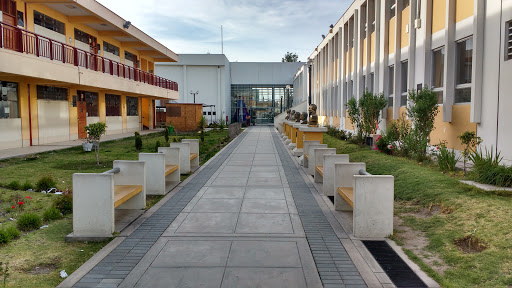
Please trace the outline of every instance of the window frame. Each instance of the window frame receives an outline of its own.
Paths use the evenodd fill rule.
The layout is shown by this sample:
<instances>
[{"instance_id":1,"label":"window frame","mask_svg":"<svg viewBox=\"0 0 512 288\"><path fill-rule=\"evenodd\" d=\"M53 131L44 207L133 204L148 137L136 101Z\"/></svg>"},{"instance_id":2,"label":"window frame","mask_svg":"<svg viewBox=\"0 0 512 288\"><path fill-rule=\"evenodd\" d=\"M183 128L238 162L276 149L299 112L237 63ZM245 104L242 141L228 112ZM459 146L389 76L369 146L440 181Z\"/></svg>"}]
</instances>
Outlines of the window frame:
<instances>
[{"instance_id":1,"label":"window frame","mask_svg":"<svg viewBox=\"0 0 512 288\"><path fill-rule=\"evenodd\" d=\"M121 97L120 95L112 94L105 94L105 103L106 117L117 117L122 116L121 105ZM118 105L111 105L112 102L117 102ZM116 107L118 107L116 113L112 113Z\"/></svg>"},{"instance_id":2,"label":"window frame","mask_svg":"<svg viewBox=\"0 0 512 288\"><path fill-rule=\"evenodd\" d=\"M65 35L65 23L62 22L54 18L47 15L36 10L33 11L34 21L34 25L36 25L55 32L60 34Z\"/></svg>"},{"instance_id":3,"label":"window frame","mask_svg":"<svg viewBox=\"0 0 512 288\"><path fill-rule=\"evenodd\" d=\"M473 36L470 36L456 41L456 56L455 79L454 103L455 104L467 104L471 103L472 94L472 90L470 93L470 97L469 101L457 101L457 95L458 91L466 90L471 88L473 80L472 70L473 68L471 63L471 78L469 83L464 83L460 84L459 81L460 73L461 73L460 69L460 65L459 61L461 56L460 54L459 45L464 44L468 41L471 40L471 61L472 63L473 58L474 44L473 40Z\"/></svg>"},{"instance_id":4,"label":"window frame","mask_svg":"<svg viewBox=\"0 0 512 288\"><path fill-rule=\"evenodd\" d=\"M127 116L139 116L139 99L136 97L126 96L126 110ZM135 110L131 109L132 108L134 108L129 106L135 106ZM133 103L130 102L133 101ZM135 103L135 105L132 104ZM135 113L132 112L135 111Z\"/></svg>"},{"instance_id":5,"label":"window frame","mask_svg":"<svg viewBox=\"0 0 512 288\"><path fill-rule=\"evenodd\" d=\"M112 44L106 41L103 41L103 51L114 55L120 57L120 48L115 45ZM110 51L114 51L114 53L112 52Z\"/></svg>"},{"instance_id":6,"label":"window frame","mask_svg":"<svg viewBox=\"0 0 512 288\"><path fill-rule=\"evenodd\" d=\"M505 54L504 52L505 57L505 61L512 60L512 20L508 20L510 21L506 22L505 39Z\"/></svg>"},{"instance_id":7,"label":"window frame","mask_svg":"<svg viewBox=\"0 0 512 288\"><path fill-rule=\"evenodd\" d=\"M408 63L409 65L408 59L406 60L401 62L401 79L400 96L401 94L400 103L400 107L405 107L407 106L408 96L408 82L409 78L408 71L409 70ZM407 71L407 73L404 73L403 68L404 70L404 64ZM403 98L405 95L405 104L403 103L404 99ZM404 80L404 74L406 74L405 78L405 82ZM405 83L405 87L404 86L404 81ZM405 89L405 91L404 92L404 87Z\"/></svg>"},{"instance_id":8,"label":"window frame","mask_svg":"<svg viewBox=\"0 0 512 288\"><path fill-rule=\"evenodd\" d=\"M388 87L387 91L388 97L388 108L393 108L394 104L394 99L395 89L394 85L395 79L395 69L394 65L390 65L387 69L388 69Z\"/></svg>"},{"instance_id":9,"label":"window frame","mask_svg":"<svg viewBox=\"0 0 512 288\"><path fill-rule=\"evenodd\" d=\"M5 111L4 107L9 106L9 117L0 117L0 121L2 119L19 119L21 118L20 107L19 83L15 82L5 81L0 81L0 103L2 103L1 108ZM4 93L4 87L6 92L8 88L15 89L16 95L16 101L10 100L9 100L8 96L8 92ZM10 102L15 102L16 107L14 111L16 112L15 117L12 117L11 106ZM6 87L10 85L12 86L16 86L14 87ZM3 101L7 104L4 106ZM5 101L4 99L5 96Z\"/></svg>"}]
</instances>

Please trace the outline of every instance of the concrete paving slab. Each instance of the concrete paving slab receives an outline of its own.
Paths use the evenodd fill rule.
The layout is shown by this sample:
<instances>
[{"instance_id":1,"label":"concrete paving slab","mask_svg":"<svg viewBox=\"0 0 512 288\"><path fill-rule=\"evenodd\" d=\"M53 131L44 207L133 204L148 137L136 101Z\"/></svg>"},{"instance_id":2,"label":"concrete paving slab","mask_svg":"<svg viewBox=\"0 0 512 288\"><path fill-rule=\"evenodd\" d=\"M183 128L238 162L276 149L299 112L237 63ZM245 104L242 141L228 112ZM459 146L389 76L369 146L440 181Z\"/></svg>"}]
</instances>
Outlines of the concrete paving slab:
<instances>
[{"instance_id":1,"label":"concrete paving slab","mask_svg":"<svg viewBox=\"0 0 512 288\"><path fill-rule=\"evenodd\" d=\"M267 187L263 188L253 187L247 187L246 190L244 198L247 199L269 199L284 200L285 198L284 189L282 188Z\"/></svg>"},{"instance_id":2,"label":"concrete paving slab","mask_svg":"<svg viewBox=\"0 0 512 288\"><path fill-rule=\"evenodd\" d=\"M218 178L213 181L212 186L234 186L245 187L247 183L248 178Z\"/></svg>"},{"instance_id":3,"label":"concrete paving slab","mask_svg":"<svg viewBox=\"0 0 512 288\"><path fill-rule=\"evenodd\" d=\"M279 234L287 233L291 234L294 232L292 226L291 220L289 214L268 214L256 213L250 214L244 213L240 213L240 214L236 228L235 233L239 234L242 233L266 233L270 234L275 233L281 233Z\"/></svg>"},{"instance_id":4,"label":"concrete paving slab","mask_svg":"<svg viewBox=\"0 0 512 288\"><path fill-rule=\"evenodd\" d=\"M212 212L239 212L242 204L242 199L215 199L201 198L194 207L191 212L199 213Z\"/></svg>"},{"instance_id":5,"label":"concrete paving slab","mask_svg":"<svg viewBox=\"0 0 512 288\"><path fill-rule=\"evenodd\" d=\"M151 265L152 268L163 267L214 267L225 266L231 246L231 241L178 241L172 240L167 242Z\"/></svg>"},{"instance_id":6,"label":"concrete paving slab","mask_svg":"<svg viewBox=\"0 0 512 288\"><path fill-rule=\"evenodd\" d=\"M244 199L242 205L241 212L244 213L289 213L287 204L286 200L268 199Z\"/></svg>"},{"instance_id":7,"label":"concrete paving slab","mask_svg":"<svg viewBox=\"0 0 512 288\"><path fill-rule=\"evenodd\" d=\"M245 188L241 187L209 187L202 197L202 198L206 199L211 198L224 198L228 199L235 198L244 198L245 192Z\"/></svg>"},{"instance_id":8,"label":"concrete paving slab","mask_svg":"<svg viewBox=\"0 0 512 288\"><path fill-rule=\"evenodd\" d=\"M229 267L295 267L299 268L302 267L298 251L296 242L292 241L233 241L227 265Z\"/></svg>"},{"instance_id":9,"label":"concrete paving slab","mask_svg":"<svg viewBox=\"0 0 512 288\"><path fill-rule=\"evenodd\" d=\"M247 186L277 186L281 187L282 186L282 182L280 177L250 177L247 182Z\"/></svg>"},{"instance_id":10,"label":"concrete paving slab","mask_svg":"<svg viewBox=\"0 0 512 288\"><path fill-rule=\"evenodd\" d=\"M298 288L307 287L305 281L303 272L301 268L230 268L226 268L226 269L223 281L222 282L222 288L244 288L265 287Z\"/></svg>"},{"instance_id":11,"label":"concrete paving slab","mask_svg":"<svg viewBox=\"0 0 512 288\"><path fill-rule=\"evenodd\" d=\"M222 267L205 267L201 268L195 267L188 267L184 268L149 268L138 282L135 287L145 288L150 287L162 287L175 288L192 287L217 288L221 285L224 268Z\"/></svg>"},{"instance_id":12,"label":"concrete paving slab","mask_svg":"<svg viewBox=\"0 0 512 288\"><path fill-rule=\"evenodd\" d=\"M225 233L233 233L237 222L238 213L189 213L187 217L176 231L178 233L206 233L210 232Z\"/></svg>"}]
</instances>

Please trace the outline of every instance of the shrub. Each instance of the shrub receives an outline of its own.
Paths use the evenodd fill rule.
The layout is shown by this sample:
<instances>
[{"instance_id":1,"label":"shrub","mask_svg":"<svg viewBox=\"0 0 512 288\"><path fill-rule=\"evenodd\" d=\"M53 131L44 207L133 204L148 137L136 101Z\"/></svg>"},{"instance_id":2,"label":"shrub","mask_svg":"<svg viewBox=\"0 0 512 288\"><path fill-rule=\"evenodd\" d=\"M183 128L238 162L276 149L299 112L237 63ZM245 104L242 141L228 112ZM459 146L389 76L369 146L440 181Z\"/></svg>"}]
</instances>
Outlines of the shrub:
<instances>
[{"instance_id":1,"label":"shrub","mask_svg":"<svg viewBox=\"0 0 512 288\"><path fill-rule=\"evenodd\" d=\"M13 239L18 238L21 234L19 230L16 227L12 226L8 226L8 227L0 229L0 244L4 244L8 243Z\"/></svg>"},{"instance_id":2,"label":"shrub","mask_svg":"<svg viewBox=\"0 0 512 288\"><path fill-rule=\"evenodd\" d=\"M157 140L155 144L155 152L158 152L158 148L161 147L161 144L159 140Z\"/></svg>"},{"instance_id":3,"label":"shrub","mask_svg":"<svg viewBox=\"0 0 512 288\"><path fill-rule=\"evenodd\" d=\"M499 152L495 154L494 153L491 146L490 150L485 149L485 155L481 148L470 154L470 159L473 163L473 168L470 175L472 179L480 183L506 187L512 187L512 167L508 166L500 165L502 158Z\"/></svg>"},{"instance_id":4,"label":"shrub","mask_svg":"<svg viewBox=\"0 0 512 288\"><path fill-rule=\"evenodd\" d=\"M56 185L56 183L51 176L47 175L41 177L36 184L36 187L37 191L47 191L51 188L54 188Z\"/></svg>"},{"instance_id":5,"label":"shrub","mask_svg":"<svg viewBox=\"0 0 512 288\"><path fill-rule=\"evenodd\" d=\"M94 144L97 163L98 167L100 165L99 162L99 158L100 140L102 135L106 133L106 129L107 127L106 123L98 122L96 123L90 124L83 128L87 131L88 137L88 141L93 142Z\"/></svg>"},{"instance_id":6,"label":"shrub","mask_svg":"<svg viewBox=\"0 0 512 288\"><path fill-rule=\"evenodd\" d=\"M29 231L37 229L42 225L42 221L39 215L38 215L34 213L25 213L21 215L17 221L17 228L20 230L25 231Z\"/></svg>"},{"instance_id":7,"label":"shrub","mask_svg":"<svg viewBox=\"0 0 512 288\"><path fill-rule=\"evenodd\" d=\"M24 184L23 184L21 188L22 188L22 190L26 191L32 189L34 189L34 187L27 179Z\"/></svg>"},{"instance_id":8,"label":"shrub","mask_svg":"<svg viewBox=\"0 0 512 288\"><path fill-rule=\"evenodd\" d=\"M55 200L54 202L54 206L59 210L62 215L66 215L70 214L74 211L72 210L73 206L72 194L66 194L68 195L63 195Z\"/></svg>"},{"instance_id":9,"label":"shrub","mask_svg":"<svg viewBox=\"0 0 512 288\"><path fill-rule=\"evenodd\" d=\"M43 213L43 220L46 221L57 220L61 218L62 218L61 212L55 207L53 206L49 208Z\"/></svg>"},{"instance_id":10,"label":"shrub","mask_svg":"<svg viewBox=\"0 0 512 288\"><path fill-rule=\"evenodd\" d=\"M346 105L349 118L352 123L357 131L357 137L360 143L361 141L362 143L362 134L361 125L362 127L361 112L357 101L355 98L351 98L347 103Z\"/></svg>"},{"instance_id":11,"label":"shrub","mask_svg":"<svg viewBox=\"0 0 512 288\"><path fill-rule=\"evenodd\" d=\"M168 143L169 143L169 136L170 136L168 127L165 127L164 134L165 142Z\"/></svg>"},{"instance_id":12,"label":"shrub","mask_svg":"<svg viewBox=\"0 0 512 288\"><path fill-rule=\"evenodd\" d=\"M207 125L207 121L205 117L203 116L202 115L197 125L198 129L198 130L201 134L201 142L204 142L205 136L205 131L204 133L205 128Z\"/></svg>"},{"instance_id":13,"label":"shrub","mask_svg":"<svg viewBox=\"0 0 512 288\"><path fill-rule=\"evenodd\" d=\"M135 146L136 150L140 151L141 149L142 151L143 142L139 132L136 132L134 133L135 137Z\"/></svg>"},{"instance_id":14,"label":"shrub","mask_svg":"<svg viewBox=\"0 0 512 288\"><path fill-rule=\"evenodd\" d=\"M442 143L438 146L440 146L439 152L437 156L438 164L440 169L444 172L451 171L455 171L455 167L457 162L460 160L460 157L457 157L455 151L453 150L449 150L444 143Z\"/></svg>"},{"instance_id":15,"label":"shrub","mask_svg":"<svg viewBox=\"0 0 512 288\"><path fill-rule=\"evenodd\" d=\"M464 175L466 175L466 163L469 158L470 154L470 153L475 152L476 147L480 144L481 144L482 140L480 137L476 136L476 132L472 131L466 131L457 137L461 142L464 146L463 154L464 168Z\"/></svg>"},{"instance_id":16,"label":"shrub","mask_svg":"<svg viewBox=\"0 0 512 288\"><path fill-rule=\"evenodd\" d=\"M20 190L21 188L21 186L19 182L17 181L13 181L8 184L7 183L7 188L13 190Z\"/></svg>"},{"instance_id":17,"label":"shrub","mask_svg":"<svg viewBox=\"0 0 512 288\"><path fill-rule=\"evenodd\" d=\"M379 121L380 112L387 106L387 101L383 94L373 94L366 90L363 94L359 101L359 107L361 115L361 119L362 129L365 136L369 136L377 132L377 125Z\"/></svg>"}]
</instances>

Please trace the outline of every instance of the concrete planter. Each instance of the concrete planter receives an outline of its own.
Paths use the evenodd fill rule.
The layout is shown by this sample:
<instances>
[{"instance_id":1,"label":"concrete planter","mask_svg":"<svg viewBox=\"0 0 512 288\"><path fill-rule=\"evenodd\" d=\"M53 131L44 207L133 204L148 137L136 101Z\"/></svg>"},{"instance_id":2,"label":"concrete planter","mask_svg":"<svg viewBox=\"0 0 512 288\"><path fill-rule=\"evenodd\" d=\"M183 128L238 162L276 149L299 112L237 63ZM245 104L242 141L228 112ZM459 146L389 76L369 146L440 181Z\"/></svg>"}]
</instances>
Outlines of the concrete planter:
<instances>
[{"instance_id":1,"label":"concrete planter","mask_svg":"<svg viewBox=\"0 0 512 288\"><path fill-rule=\"evenodd\" d=\"M91 152L93 147L93 143L85 142L83 144L82 142L83 151L87 152Z\"/></svg>"}]
</instances>

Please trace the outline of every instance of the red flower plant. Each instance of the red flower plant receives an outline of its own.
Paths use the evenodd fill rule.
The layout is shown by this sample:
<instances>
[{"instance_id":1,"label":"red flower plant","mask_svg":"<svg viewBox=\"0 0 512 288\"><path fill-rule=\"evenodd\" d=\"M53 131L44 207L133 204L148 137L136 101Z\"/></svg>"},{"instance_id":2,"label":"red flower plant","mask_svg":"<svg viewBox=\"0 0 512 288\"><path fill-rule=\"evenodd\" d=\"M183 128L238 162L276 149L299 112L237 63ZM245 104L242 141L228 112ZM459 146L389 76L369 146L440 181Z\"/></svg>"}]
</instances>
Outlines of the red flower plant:
<instances>
[{"instance_id":1,"label":"red flower plant","mask_svg":"<svg viewBox=\"0 0 512 288\"><path fill-rule=\"evenodd\" d=\"M12 209L15 209L17 207L14 205L13 204Z\"/></svg>"},{"instance_id":2,"label":"red flower plant","mask_svg":"<svg viewBox=\"0 0 512 288\"><path fill-rule=\"evenodd\" d=\"M19 203L18 201L18 205L21 207L23 204L24 206L24 202L20 201Z\"/></svg>"},{"instance_id":3,"label":"red flower plant","mask_svg":"<svg viewBox=\"0 0 512 288\"><path fill-rule=\"evenodd\" d=\"M31 196L27 196L24 198L31 199L32 199Z\"/></svg>"}]
</instances>

